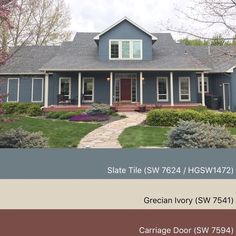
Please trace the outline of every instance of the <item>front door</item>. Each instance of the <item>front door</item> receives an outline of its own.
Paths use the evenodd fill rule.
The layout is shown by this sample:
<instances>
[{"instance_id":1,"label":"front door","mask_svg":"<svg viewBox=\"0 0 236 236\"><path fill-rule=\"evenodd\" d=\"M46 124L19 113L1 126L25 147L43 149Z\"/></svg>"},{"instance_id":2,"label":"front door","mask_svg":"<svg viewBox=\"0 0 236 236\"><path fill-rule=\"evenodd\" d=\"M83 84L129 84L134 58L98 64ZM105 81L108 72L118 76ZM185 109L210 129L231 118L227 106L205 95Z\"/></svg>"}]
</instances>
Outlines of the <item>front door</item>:
<instances>
[{"instance_id":1,"label":"front door","mask_svg":"<svg viewBox=\"0 0 236 236\"><path fill-rule=\"evenodd\" d=\"M230 93L230 84L228 83L224 83L223 86L223 106L224 110L229 110L231 109L230 98L231 100Z\"/></svg>"},{"instance_id":2,"label":"front door","mask_svg":"<svg viewBox=\"0 0 236 236\"><path fill-rule=\"evenodd\" d=\"M131 79L121 79L121 101L126 101L131 102Z\"/></svg>"}]
</instances>

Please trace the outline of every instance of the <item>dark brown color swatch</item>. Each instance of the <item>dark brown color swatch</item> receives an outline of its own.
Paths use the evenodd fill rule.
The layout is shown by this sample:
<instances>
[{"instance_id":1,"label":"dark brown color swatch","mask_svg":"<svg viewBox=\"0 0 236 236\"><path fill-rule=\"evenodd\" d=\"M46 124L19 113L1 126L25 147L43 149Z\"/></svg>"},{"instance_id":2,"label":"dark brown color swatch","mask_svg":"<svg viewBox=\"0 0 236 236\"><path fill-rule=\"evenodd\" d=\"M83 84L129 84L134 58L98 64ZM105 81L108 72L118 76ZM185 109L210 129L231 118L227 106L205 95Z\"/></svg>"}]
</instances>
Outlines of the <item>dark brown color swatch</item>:
<instances>
[{"instance_id":1,"label":"dark brown color swatch","mask_svg":"<svg viewBox=\"0 0 236 236\"><path fill-rule=\"evenodd\" d=\"M236 210L0 210L0 235L3 236L135 236L140 235L139 230L140 226L147 227L192 227L203 226L207 227L214 226L236 227ZM174 234L178 236L183 234ZM206 235L214 235L212 234L203 234ZM195 234L187 234L191 236Z\"/></svg>"}]
</instances>

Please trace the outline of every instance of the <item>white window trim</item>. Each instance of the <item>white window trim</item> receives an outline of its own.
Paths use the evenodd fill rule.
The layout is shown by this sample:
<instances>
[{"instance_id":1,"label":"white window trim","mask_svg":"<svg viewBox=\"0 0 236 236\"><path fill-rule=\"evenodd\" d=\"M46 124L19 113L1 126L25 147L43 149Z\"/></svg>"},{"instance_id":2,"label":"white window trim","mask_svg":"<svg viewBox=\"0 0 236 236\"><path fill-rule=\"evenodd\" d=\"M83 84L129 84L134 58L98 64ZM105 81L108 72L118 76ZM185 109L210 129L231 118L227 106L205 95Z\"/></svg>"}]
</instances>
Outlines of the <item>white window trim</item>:
<instances>
[{"instance_id":1,"label":"white window trim","mask_svg":"<svg viewBox=\"0 0 236 236\"><path fill-rule=\"evenodd\" d=\"M31 98L31 102L36 103L42 103L43 102L44 88L44 79L42 78L32 78L32 83ZM34 81L37 80L41 80L42 82L42 87L41 96L41 100L37 101L34 101Z\"/></svg>"},{"instance_id":2,"label":"white window trim","mask_svg":"<svg viewBox=\"0 0 236 236\"><path fill-rule=\"evenodd\" d=\"M228 93L229 97L229 107L228 107L230 111L231 109L231 94L230 90L231 88L231 84L229 83L223 83L222 88L223 86L223 108L224 110L228 110L226 106L226 93L225 86L228 85L229 87L229 95Z\"/></svg>"},{"instance_id":3,"label":"white window trim","mask_svg":"<svg viewBox=\"0 0 236 236\"><path fill-rule=\"evenodd\" d=\"M137 86L138 82L137 79L137 75L136 78L131 78L131 103L136 103L137 103ZM133 84L133 80L137 81L136 82L136 86L135 87L136 91L136 95L135 99L136 99L134 102L132 100L132 90Z\"/></svg>"},{"instance_id":4,"label":"white window trim","mask_svg":"<svg viewBox=\"0 0 236 236\"><path fill-rule=\"evenodd\" d=\"M179 77L179 101L182 102L190 102L191 100L191 86L190 77ZM188 94L181 94L181 80L185 80L183 79L188 79L188 87L189 89ZM188 95L189 99L182 99L181 96L184 95Z\"/></svg>"},{"instance_id":5,"label":"white window trim","mask_svg":"<svg viewBox=\"0 0 236 236\"><path fill-rule=\"evenodd\" d=\"M92 81L93 85L92 96L92 100L85 100L87 101L83 100L84 103L93 103L94 101L94 96L95 88L95 84L94 79L95 81L94 77L83 77L82 82L83 80L82 85L82 93L84 96L84 84L85 80L87 80L92 79L93 83Z\"/></svg>"},{"instance_id":6,"label":"white window trim","mask_svg":"<svg viewBox=\"0 0 236 236\"><path fill-rule=\"evenodd\" d=\"M208 77L204 77L204 81L207 82L207 90L205 90L205 93L209 93L209 78ZM202 93L201 88L201 77L198 77L198 93Z\"/></svg>"},{"instance_id":7,"label":"white window trim","mask_svg":"<svg viewBox=\"0 0 236 236\"><path fill-rule=\"evenodd\" d=\"M9 96L7 96L7 102L19 102L19 98L20 88L20 78L8 78L7 87L7 94L9 95L10 90L9 85L10 87L10 80L17 80L18 81L17 84L17 100L13 101L14 100L10 101L9 100Z\"/></svg>"},{"instance_id":8,"label":"white window trim","mask_svg":"<svg viewBox=\"0 0 236 236\"><path fill-rule=\"evenodd\" d=\"M143 60L143 40L135 39L110 39L109 42L109 60ZM129 41L130 43L130 58L122 58L122 42L124 41ZM113 41L117 41L119 44L119 58L111 58L111 42ZM141 53L140 58L133 58L133 42L135 41L139 41L141 46Z\"/></svg>"},{"instance_id":9,"label":"white window trim","mask_svg":"<svg viewBox=\"0 0 236 236\"><path fill-rule=\"evenodd\" d=\"M69 99L71 99L71 77L60 77L59 80L59 94L61 94L61 80L64 79L68 79L69 81Z\"/></svg>"},{"instance_id":10,"label":"white window trim","mask_svg":"<svg viewBox=\"0 0 236 236\"><path fill-rule=\"evenodd\" d=\"M168 102L169 100L169 88L168 77L157 77L157 101L162 102ZM166 81L166 89L167 93L165 94L159 94L159 80L161 79L165 79ZM167 98L165 99L160 99L160 95L166 95Z\"/></svg>"}]
</instances>

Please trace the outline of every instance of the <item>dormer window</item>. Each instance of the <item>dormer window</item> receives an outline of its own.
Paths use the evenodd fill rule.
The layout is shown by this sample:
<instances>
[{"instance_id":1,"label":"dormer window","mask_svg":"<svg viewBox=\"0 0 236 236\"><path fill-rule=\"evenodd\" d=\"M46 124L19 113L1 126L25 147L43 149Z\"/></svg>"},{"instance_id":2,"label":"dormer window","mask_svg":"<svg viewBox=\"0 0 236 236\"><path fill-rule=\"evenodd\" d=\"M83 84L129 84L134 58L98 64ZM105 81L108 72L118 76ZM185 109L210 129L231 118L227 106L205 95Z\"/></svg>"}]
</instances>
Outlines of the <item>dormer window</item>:
<instances>
[{"instance_id":1,"label":"dormer window","mask_svg":"<svg viewBox=\"0 0 236 236\"><path fill-rule=\"evenodd\" d=\"M110 60L142 60L142 40L110 40L109 50Z\"/></svg>"}]
</instances>

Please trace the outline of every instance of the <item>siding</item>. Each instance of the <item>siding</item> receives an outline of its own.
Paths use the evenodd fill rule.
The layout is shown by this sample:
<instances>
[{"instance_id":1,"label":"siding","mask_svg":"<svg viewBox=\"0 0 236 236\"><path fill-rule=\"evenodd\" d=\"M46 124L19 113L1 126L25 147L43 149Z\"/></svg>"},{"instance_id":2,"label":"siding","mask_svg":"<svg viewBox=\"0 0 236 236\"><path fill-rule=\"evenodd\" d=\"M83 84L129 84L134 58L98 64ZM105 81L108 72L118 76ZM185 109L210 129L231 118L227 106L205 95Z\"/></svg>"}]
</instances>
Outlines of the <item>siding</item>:
<instances>
[{"instance_id":1,"label":"siding","mask_svg":"<svg viewBox=\"0 0 236 236\"><path fill-rule=\"evenodd\" d=\"M54 73L54 74L49 76L49 105L57 105L58 101L59 87L59 78L62 77L67 77L71 78L71 99L78 99L78 74L76 73Z\"/></svg>"},{"instance_id":2,"label":"siding","mask_svg":"<svg viewBox=\"0 0 236 236\"><path fill-rule=\"evenodd\" d=\"M230 76L232 76L231 79L232 77L231 82L231 103L232 111L236 112L236 91L235 93L236 89L236 70L234 70L234 73Z\"/></svg>"},{"instance_id":3,"label":"siding","mask_svg":"<svg viewBox=\"0 0 236 236\"><path fill-rule=\"evenodd\" d=\"M145 80L144 81L143 89L144 103L148 104L157 103L170 103L170 72L145 72L144 75ZM198 102L197 86L197 78L195 73L193 72L174 72L174 103L185 103L187 102L183 102L179 101L179 77L190 77L191 95L191 101L187 103L196 103ZM168 77L169 100L168 102L163 102L157 101L157 82L156 78L159 77Z\"/></svg>"},{"instance_id":4,"label":"siding","mask_svg":"<svg viewBox=\"0 0 236 236\"><path fill-rule=\"evenodd\" d=\"M37 78L36 80L36 78L32 80L32 101L35 102L42 102L43 100L44 91L43 90L44 79L42 78Z\"/></svg>"},{"instance_id":5,"label":"siding","mask_svg":"<svg viewBox=\"0 0 236 236\"><path fill-rule=\"evenodd\" d=\"M152 41L151 36L148 35L127 21L124 21L109 31L102 35L99 41L99 56L100 60L105 61L109 60L109 40L112 39L138 39L143 40L143 60L152 60Z\"/></svg>"},{"instance_id":6,"label":"siding","mask_svg":"<svg viewBox=\"0 0 236 236\"><path fill-rule=\"evenodd\" d=\"M0 80L4 82L2 84L1 82L0 89L1 89L0 93L7 93L7 89L8 79L17 78L19 78L19 102L21 102L30 103L32 98L32 78L43 78L44 80L44 76L40 75L29 76L27 75L22 75L20 76L0 76ZM17 90L16 85L17 81L15 80L9 80L11 81L10 84L14 86L12 86L10 87L9 96L8 95L9 102L13 100L16 100L17 94ZM35 91L34 89L34 93L38 93ZM6 101L6 99L3 100Z\"/></svg>"}]
</instances>

